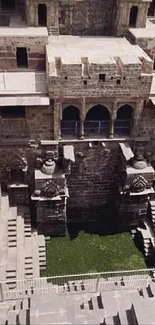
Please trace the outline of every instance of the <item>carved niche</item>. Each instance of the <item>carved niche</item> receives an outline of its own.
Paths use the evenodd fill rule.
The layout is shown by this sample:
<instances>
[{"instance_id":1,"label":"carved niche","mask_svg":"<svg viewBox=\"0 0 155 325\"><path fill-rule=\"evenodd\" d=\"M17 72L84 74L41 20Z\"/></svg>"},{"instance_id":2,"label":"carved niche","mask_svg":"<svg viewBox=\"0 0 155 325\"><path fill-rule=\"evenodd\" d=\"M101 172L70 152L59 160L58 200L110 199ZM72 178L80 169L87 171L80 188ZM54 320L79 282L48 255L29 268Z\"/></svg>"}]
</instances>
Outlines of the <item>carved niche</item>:
<instances>
[{"instance_id":1,"label":"carved niche","mask_svg":"<svg viewBox=\"0 0 155 325\"><path fill-rule=\"evenodd\" d=\"M41 191L41 195L47 197L55 197L59 195L60 191L60 186L57 184L56 183L54 180L49 180L51 181L47 181L42 187Z\"/></svg>"}]
</instances>

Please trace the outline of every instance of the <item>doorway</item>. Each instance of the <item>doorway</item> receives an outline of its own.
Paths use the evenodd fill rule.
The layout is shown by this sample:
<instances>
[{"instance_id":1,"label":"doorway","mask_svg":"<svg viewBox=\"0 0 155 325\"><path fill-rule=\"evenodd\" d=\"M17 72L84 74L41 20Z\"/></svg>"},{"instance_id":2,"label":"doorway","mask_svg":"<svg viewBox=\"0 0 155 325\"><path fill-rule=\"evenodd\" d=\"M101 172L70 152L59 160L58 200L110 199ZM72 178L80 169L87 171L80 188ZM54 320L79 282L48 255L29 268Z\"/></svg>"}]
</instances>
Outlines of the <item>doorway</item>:
<instances>
[{"instance_id":1,"label":"doorway","mask_svg":"<svg viewBox=\"0 0 155 325\"><path fill-rule=\"evenodd\" d=\"M38 22L39 26L47 26L47 8L45 4L39 4L38 7Z\"/></svg>"},{"instance_id":2,"label":"doorway","mask_svg":"<svg viewBox=\"0 0 155 325\"><path fill-rule=\"evenodd\" d=\"M19 48L19 46L16 50L17 66L17 67L22 68L28 68L28 62L27 49L25 48Z\"/></svg>"},{"instance_id":3,"label":"doorway","mask_svg":"<svg viewBox=\"0 0 155 325\"><path fill-rule=\"evenodd\" d=\"M130 27L136 27L137 19L138 10L138 6L133 6L130 11L129 28Z\"/></svg>"}]
</instances>

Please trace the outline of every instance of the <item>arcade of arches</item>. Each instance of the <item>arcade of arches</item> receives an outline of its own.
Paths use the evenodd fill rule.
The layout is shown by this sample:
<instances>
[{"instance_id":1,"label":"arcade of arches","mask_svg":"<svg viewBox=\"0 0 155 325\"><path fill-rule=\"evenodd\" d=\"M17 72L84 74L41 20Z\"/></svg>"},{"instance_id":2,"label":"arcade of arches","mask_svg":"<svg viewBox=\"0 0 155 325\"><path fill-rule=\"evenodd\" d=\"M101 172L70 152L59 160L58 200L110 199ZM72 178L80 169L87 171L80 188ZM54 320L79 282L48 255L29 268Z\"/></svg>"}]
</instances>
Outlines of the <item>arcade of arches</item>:
<instances>
[{"instance_id":1,"label":"arcade of arches","mask_svg":"<svg viewBox=\"0 0 155 325\"><path fill-rule=\"evenodd\" d=\"M63 137L67 136L78 137L82 138L85 136L86 138L92 136L103 136L113 138L114 136L119 137L130 136L131 129L132 125L132 121L133 109L131 105L126 104L119 107L117 111L117 115L115 119L111 119L110 113L106 106L99 104L93 106L88 110L86 114L85 119L81 118L79 108L75 106L70 105L64 108L62 113L61 128L61 136Z\"/></svg>"}]
</instances>

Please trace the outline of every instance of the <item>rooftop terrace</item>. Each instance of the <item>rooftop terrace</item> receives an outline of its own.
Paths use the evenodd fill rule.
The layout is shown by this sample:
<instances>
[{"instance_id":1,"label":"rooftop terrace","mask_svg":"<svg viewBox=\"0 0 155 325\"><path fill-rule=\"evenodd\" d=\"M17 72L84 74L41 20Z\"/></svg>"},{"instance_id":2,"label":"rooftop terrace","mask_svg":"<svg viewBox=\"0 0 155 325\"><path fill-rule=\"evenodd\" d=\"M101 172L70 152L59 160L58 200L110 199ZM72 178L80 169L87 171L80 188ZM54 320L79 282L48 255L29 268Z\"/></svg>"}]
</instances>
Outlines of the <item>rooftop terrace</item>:
<instances>
[{"instance_id":1,"label":"rooftop terrace","mask_svg":"<svg viewBox=\"0 0 155 325\"><path fill-rule=\"evenodd\" d=\"M103 37L91 37L69 36L61 36L49 36L49 43L47 46L47 52L49 59L55 57L61 57L63 64L77 64L81 63L81 58L87 57L91 63L112 64L116 64L115 58L120 57L124 64L141 64L140 58L145 58L147 61L152 62L148 55L137 45L131 45L125 38Z\"/></svg>"}]
</instances>

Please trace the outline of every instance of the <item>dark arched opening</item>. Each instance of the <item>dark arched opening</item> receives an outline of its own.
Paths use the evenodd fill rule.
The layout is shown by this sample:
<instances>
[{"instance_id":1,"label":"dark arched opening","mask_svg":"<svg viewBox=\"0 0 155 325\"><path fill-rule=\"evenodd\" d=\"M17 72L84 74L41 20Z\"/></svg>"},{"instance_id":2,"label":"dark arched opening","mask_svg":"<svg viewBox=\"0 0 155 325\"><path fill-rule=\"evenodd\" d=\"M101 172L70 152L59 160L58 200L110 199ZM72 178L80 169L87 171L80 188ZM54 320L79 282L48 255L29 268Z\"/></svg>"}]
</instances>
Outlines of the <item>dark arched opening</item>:
<instances>
[{"instance_id":1,"label":"dark arched opening","mask_svg":"<svg viewBox=\"0 0 155 325\"><path fill-rule=\"evenodd\" d=\"M77 135L79 134L80 120L79 109L77 107L70 105L71 106L67 106L63 111L61 125L61 132L62 136L69 135Z\"/></svg>"},{"instance_id":2,"label":"dark arched opening","mask_svg":"<svg viewBox=\"0 0 155 325\"><path fill-rule=\"evenodd\" d=\"M132 6L131 10L130 11L129 26L130 27L136 27L137 19L138 10L138 6Z\"/></svg>"},{"instance_id":3,"label":"dark arched opening","mask_svg":"<svg viewBox=\"0 0 155 325\"><path fill-rule=\"evenodd\" d=\"M148 14L146 15L151 16L153 17L155 14L155 0L153 0L150 4L148 11Z\"/></svg>"},{"instance_id":4,"label":"dark arched opening","mask_svg":"<svg viewBox=\"0 0 155 325\"><path fill-rule=\"evenodd\" d=\"M131 127L132 123L132 115L133 109L130 105L126 104L124 105L122 105L118 110L117 115L117 119L115 121L115 135L118 136L129 136L130 134Z\"/></svg>"},{"instance_id":5,"label":"dark arched opening","mask_svg":"<svg viewBox=\"0 0 155 325\"><path fill-rule=\"evenodd\" d=\"M38 22L39 26L47 26L47 9L46 4L39 4L38 7Z\"/></svg>"},{"instance_id":6,"label":"dark arched opening","mask_svg":"<svg viewBox=\"0 0 155 325\"><path fill-rule=\"evenodd\" d=\"M98 135L102 134L103 135L108 135L109 129L110 114L108 110L105 106L101 105L95 105L87 113L84 125L84 131L86 136L89 135L93 134Z\"/></svg>"}]
</instances>

